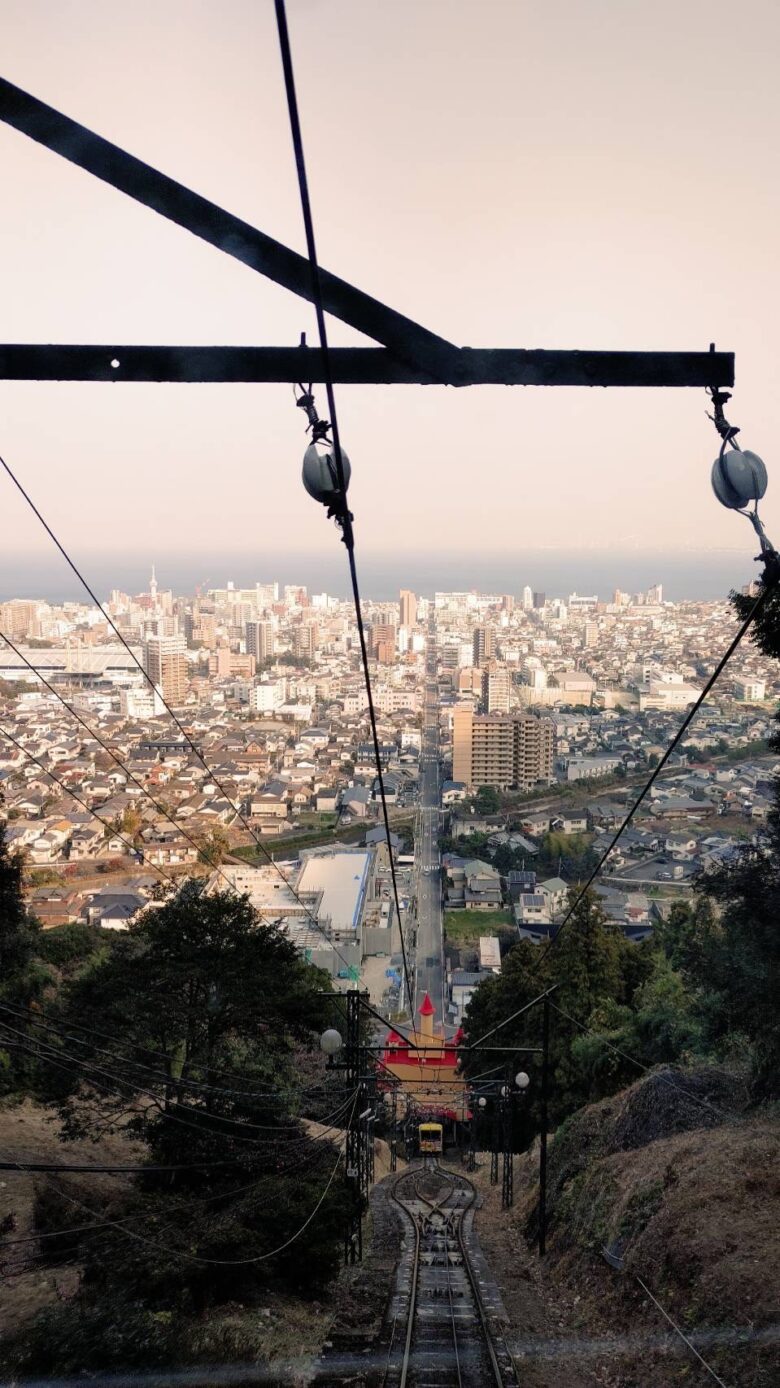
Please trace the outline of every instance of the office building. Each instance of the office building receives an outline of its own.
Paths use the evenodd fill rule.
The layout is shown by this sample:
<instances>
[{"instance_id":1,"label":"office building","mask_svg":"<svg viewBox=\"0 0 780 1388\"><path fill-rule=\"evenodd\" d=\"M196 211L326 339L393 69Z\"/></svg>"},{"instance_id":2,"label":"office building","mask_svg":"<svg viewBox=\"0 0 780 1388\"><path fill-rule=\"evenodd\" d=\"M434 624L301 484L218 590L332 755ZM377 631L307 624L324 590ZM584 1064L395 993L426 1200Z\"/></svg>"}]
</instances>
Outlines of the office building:
<instances>
[{"instance_id":1,"label":"office building","mask_svg":"<svg viewBox=\"0 0 780 1388\"><path fill-rule=\"evenodd\" d=\"M187 671L186 640L184 633L173 635L151 635L146 638L143 649L143 662L144 670L167 703L180 704L186 696L188 680Z\"/></svg>"},{"instance_id":2,"label":"office building","mask_svg":"<svg viewBox=\"0 0 780 1388\"><path fill-rule=\"evenodd\" d=\"M545 592L535 591L533 593L532 604L534 610L542 610L545 606L546 600L546 596Z\"/></svg>"},{"instance_id":3,"label":"office building","mask_svg":"<svg viewBox=\"0 0 780 1388\"><path fill-rule=\"evenodd\" d=\"M534 605L534 595L531 586L527 585L523 587L522 596L522 607L525 612L530 611Z\"/></svg>"},{"instance_id":4,"label":"office building","mask_svg":"<svg viewBox=\"0 0 780 1388\"><path fill-rule=\"evenodd\" d=\"M470 787L490 785L500 790L512 788L527 790L540 782L549 783L553 780L554 748L555 740L553 722L526 712L476 715L471 707L462 707L455 710L453 720L453 780L463 782Z\"/></svg>"}]
</instances>

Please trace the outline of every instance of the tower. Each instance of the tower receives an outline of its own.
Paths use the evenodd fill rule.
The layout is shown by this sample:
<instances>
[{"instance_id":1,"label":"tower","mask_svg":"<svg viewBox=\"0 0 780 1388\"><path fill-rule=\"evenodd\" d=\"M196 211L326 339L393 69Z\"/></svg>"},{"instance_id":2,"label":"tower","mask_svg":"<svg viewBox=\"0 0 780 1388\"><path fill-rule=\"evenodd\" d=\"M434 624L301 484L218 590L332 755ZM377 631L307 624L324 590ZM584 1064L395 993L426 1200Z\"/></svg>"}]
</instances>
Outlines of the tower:
<instances>
[{"instance_id":1,"label":"tower","mask_svg":"<svg viewBox=\"0 0 780 1388\"><path fill-rule=\"evenodd\" d=\"M151 576L149 586L149 593L154 607L157 603L157 596L158 588L154 563L151 570Z\"/></svg>"}]
</instances>

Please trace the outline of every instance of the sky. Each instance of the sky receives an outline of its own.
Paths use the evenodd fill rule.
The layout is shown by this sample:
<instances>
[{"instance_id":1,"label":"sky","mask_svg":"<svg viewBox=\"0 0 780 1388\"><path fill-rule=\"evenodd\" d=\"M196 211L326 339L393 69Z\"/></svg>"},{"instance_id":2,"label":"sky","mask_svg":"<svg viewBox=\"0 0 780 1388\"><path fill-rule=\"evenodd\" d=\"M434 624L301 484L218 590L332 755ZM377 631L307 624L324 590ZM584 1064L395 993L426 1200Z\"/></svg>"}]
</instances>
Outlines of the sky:
<instances>
[{"instance_id":1,"label":"sky","mask_svg":"<svg viewBox=\"0 0 780 1388\"><path fill-rule=\"evenodd\" d=\"M470 346L706 350L710 342L737 353L737 385L730 412L744 442L765 458L771 479L762 511L770 538L780 536L780 487L773 464L780 420L778 320L780 6L769 0L488 0L288 0L288 13L321 264L457 344ZM642 556L659 577L677 561L743 583L757 545L746 521L720 508L708 483L717 443L703 391L341 386L337 391L341 438L350 456L358 554L400 587L412 571L477 574L488 557L533 583L534 555L577 565ZM299 483L305 439L290 385L145 385L0 382L0 449L78 561L104 575L156 563L161 584L183 561L214 584L238 573L268 579L300 557L309 572L332 573L340 552L336 532ZM299 251L304 241L271 0L136 0L128 7L97 0L0 0L2 75ZM316 332L311 306L0 124L3 212L0 222L0 335L7 342L213 343L292 345ZM49 582L52 548L5 478L0 480L0 587ZM354 330L330 319L333 345L366 343Z\"/></svg>"}]
</instances>

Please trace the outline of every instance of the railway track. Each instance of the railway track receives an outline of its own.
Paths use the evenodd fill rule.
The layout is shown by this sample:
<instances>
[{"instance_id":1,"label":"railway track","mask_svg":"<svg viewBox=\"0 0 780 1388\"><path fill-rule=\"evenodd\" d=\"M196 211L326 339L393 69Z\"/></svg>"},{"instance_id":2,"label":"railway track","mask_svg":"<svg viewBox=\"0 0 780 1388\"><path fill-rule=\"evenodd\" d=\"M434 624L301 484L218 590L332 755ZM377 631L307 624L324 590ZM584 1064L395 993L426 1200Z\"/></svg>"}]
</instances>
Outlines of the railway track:
<instances>
[{"instance_id":1,"label":"railway track","mask_svg":"<svg viewBox=\"0 0 780 1388\"><path fill-rule=\"evenodd\" d=\"M466 1224L476 1200L476 1189L466 1178L432 1163L405 1171L395 1182L391 1196L402 1212L408 1235L402 1266L404 1288L392 1335L381 1388L516 1388L517 1382L512 1359L484 1304L478 1274L473 1267L468 1248Z\"/></svg>"}]
</instances>

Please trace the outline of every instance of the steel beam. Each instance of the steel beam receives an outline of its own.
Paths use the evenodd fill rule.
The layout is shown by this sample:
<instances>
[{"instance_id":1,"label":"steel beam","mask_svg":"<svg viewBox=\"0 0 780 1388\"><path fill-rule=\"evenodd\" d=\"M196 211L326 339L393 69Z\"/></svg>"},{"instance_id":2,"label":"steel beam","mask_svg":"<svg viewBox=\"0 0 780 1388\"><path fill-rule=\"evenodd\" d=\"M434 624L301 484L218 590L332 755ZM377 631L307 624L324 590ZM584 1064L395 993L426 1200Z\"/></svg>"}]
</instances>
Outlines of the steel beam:
<instances>
[{"instance_id":1,"label":"steel beam","mask_svg":"<svg viewBox=\"0 0 780 1388\"><path fill-rule=\"evenodd\" d=\"M312 301L312 272L308 259L108 141L5 79L0 78L0 119L27 136L306 300ZM393 351L400 360L450 380L455 372L454 345L324 269L319 270L325 310Z\"/></svg>"},{"instance_id":2,"label":"steel beam","mask_svg":"<svg viewBox=\"0 0 780 1388\"><path fill-rule=\"evenodd\" d=\"M342 384L413 384L629 387L730 387L734 380L734 355L726 352L623 352L453 348L452 370L438 375L401 362L395 353L381 348L331 348L332 379ZM136 382L323 382L322 357L318 348L298 347L9 344L0 346L0 379Z\"/></svg>"}]
</instances>

